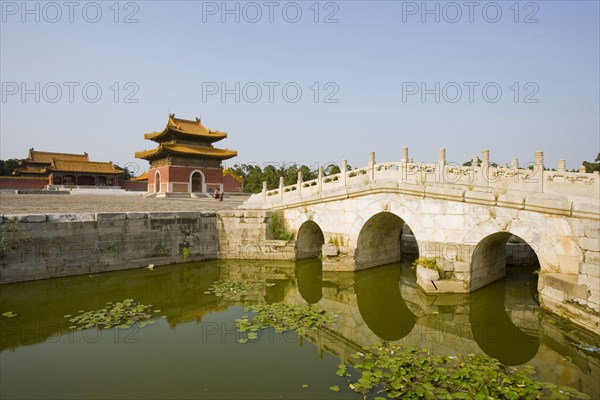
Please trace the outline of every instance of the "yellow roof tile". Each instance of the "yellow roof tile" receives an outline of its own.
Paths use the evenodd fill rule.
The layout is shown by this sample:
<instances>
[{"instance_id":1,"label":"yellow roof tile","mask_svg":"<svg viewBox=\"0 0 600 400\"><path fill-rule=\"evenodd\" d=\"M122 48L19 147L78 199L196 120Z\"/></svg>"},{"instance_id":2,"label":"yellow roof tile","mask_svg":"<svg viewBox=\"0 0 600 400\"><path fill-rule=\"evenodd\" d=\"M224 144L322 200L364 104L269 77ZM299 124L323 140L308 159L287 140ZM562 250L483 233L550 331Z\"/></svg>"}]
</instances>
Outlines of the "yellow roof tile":
<instances>
[{"instance_id":1,"label":"yellow roof tile","mask_svg":"<svg viewBox=\"0 0 600 400\"><path fill-rule=\"evenodd\" d=\"M160 143L159 146L151 150L146 150L135 153L135 157L149 160L159 158L167 154L179 154L203 157L224 160L237 156L237 151L204 146L197 146L180 144L173 142L168 142L166 143Z\"/></svg>"},{"instance_id":2,"label":"yellow roof tile","mask_svg":"<svg viewBox=\"0 0 600 400\"><path fill-rule=\"evenodd\" d=\"M168 140L169 132L173 132L191 137L201 138L202 139L212 141L217 141L226 138L227 134L226 132L214 131L210 130L203 125L198 117L194 121L176 118L171 114L164 130L160 132L154 132L143 135L145 139L153 140L159 142L163 140Z\"/></svg>"},{"instance_id":3,"label":"yellow roof tile","mask_svg":"<svg viewBox=\"0 0 600 400\"><path fill-rule=\"evenodd\" d=\"M46 163L50 164L54 158L66 160L79 161L89 161L89 157L87 153L79 154L63 153L53 152L35 151L34 148L30 148L28 158L23 161L27 162L42 163Z\"/></svg>"},{"instance_id":4,"label":"yellow roof tile","mask_svg":"<svg viewBox=\"0 0 600 400\"><path fill-rule=\"evenodd\" d=\"M76 161L60 159L53 159L51 164L48 170L56 172L79 172L97 174L120 174L123 172L116 169L112 163L113 162L90 162Z\"/></svg>"}]
</instances>

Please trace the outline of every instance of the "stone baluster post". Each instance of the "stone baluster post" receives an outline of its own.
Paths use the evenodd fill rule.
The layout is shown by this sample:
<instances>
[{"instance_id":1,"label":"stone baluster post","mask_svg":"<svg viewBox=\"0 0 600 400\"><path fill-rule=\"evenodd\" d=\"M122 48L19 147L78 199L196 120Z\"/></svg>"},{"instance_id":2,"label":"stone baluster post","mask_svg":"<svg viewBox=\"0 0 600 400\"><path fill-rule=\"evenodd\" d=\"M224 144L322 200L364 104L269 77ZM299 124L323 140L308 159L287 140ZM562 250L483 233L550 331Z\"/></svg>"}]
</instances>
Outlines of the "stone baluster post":
<instances>
[{"instance_id":1,"label":"stone baluster post","mask_svg":"<svg viewBox=\"0 0 600 400\"><path fill-rule=\"evenodd\" d=\"M298 195L301 195L302 187L303 180L302 171L299 170L297 174L297 191Z\"/></svg>"},{"instance_id":2,"label":"stone baluster post","mask_svg":"<svg viewBox=\"0 0 600 400\"><path fill-rule=\"evenodd\" d=\"M578 168L578 172L581 173L585 173L586 171L586 167L582 165Z\"/></svg>"},{"instance_id":3,"label":"stone baluster post","mask_svg":"<svg viewBox=\"0 0 600 400\"><path fill-rule=\"evenodd\" d=\"M484 166L489 167L490 161L490 152L488 149L484 149L482 152L482 166Z\"/></svg>"},{"instance_id":4,"label":"stone baluster post","mask_svg":"<svg viewBox=\"0 0 600 400\"><path fill-rule=\"evenodd\" d=\"M283 198L284 192L283 193L284 181L284 177L280 177L279 188L279 192L280 198L284 199Z\"/></svg>"},{"instance_id":5,"label":"stone baluster post","mask_svg":"<svg viewBox=\"0 0 600 400\"><path fill-rule=\"evenodd\" d=\"M370 152L369 155L368 171L369 177L370 180L373 181L375 176L375 152Z\"/></svg>"},{"instance_id":6,"label":"stone baluster post","mask_svg":"<svg viewBox=\"0 0 600 400\"><path fill-rule=\"evenodd\" d=\"M558 166L557 171L562 173L566 172L566 160L564 159L559 159L558 162Z\"/></svg>"},{"instance_id":7,"label":"stone baluster post","mask_svg":"<svg viewBox=\"0 0 600 400\"><path fill-rule=\"evenodd\" d=\"M536 151L534 154L535 165L538 166L540 166L542 169L543 171L544 161L544 155L543 151Z\"/></svg>"},{"instance_id":8,"label":"stone baluster post","mask_svg":"<svg viewBox=\"0 0 600 400\"><path fill-rule=\"evenodd\" d=\"M407 180L408 170L409 156L408 147L402 147L402 154L400 170L400 181L402 182L406 182Z\"/></svg>"},{"instance_id":9,"label":"stone baluster post","mask_svg":"<svg viewBox=\"0 0 600 400\"><path fill-rule=\"evenodd\" d=\"M478 157L479 156L473 156L472 161L472 167L479 167L479 161L480 161Z\"/></svg>"},{"instance_id":10,"label":"stone baluster post","mask_svg":"<svg viewBox=\"0 0 600 400\"><path fill-rule=\"evenodd\" d=\"M512 157L511 164L511 168L516 170L517 169L519 168L519 162L517 157Z\"/></svg>"},{"instance_id":11,"label":"stone baluster post","mask_svg":"<svg viewBox=\"0 0 600 400\"><path fill-rule=\"evenodd\" d=\"M323 167L321 166L319 166L318 172L318 176L317 189L320 194L322 190L323 177L324 177Z\"/></svg>"},{"instance_id":12,"label":"stone baluster post","mask_svg":"<svg viewBox=\"0 0 600 400\"><path fill-rule=\"evenodd\" d=\"M347 160L343 158L341 168L341 172L340 181L342 186L346 186L347 172Z\"/></svg>"},{"instance_id":13,"label":"stone baluster post","mask_svg":"<svg viewBox=\"0 0 600 400\"><path fill-rule=\"evenodd\" d=\"M267 182L265 181L263 181L262 190L263 199L263 203L266 203L267 193Z\"/></svg>"},{"instance_id":14,"label":"stone baluster post","mask_svg":"<svg viewBox=\"0 0 600 400\"><path fill-rule=\"evenodd\" d=\"M440 148L438 151L438 160L435 171L436 183L440 183L444 181L446 162L446 152L445 148Z\"/></svg>"},{"instance_id":15,"label":"stone baluster post","mask_svg":"<svg viewBox=\"0 0 600 400\"><path fill-rule=\"evenodd\" d=\"M441 167L443 168L446 164L446 152L445 148L440 148L438 152L438 162L440 166Z\"/></svg>"},{"instance_id":16,"label":"stone baluster post","mask_svg":"<svg viewBox=\"0 0 600 400\"><path fill-rule=\"evenodd\" d=\"M405 164L409 162L408 149L408 147L402 147L402 154L401 163Z\"/></svg>"},{"instance_id":17,"label":"stone baluster post","mask_svg":"<svg viewBox=\"0 0 600 400\"><path fill-rule=\"evenodd\" d=\"M543 190L544 174L544 155L543 151L536 151L534 154L534 175L535 173L534 179L538 187L537 191L543 193L544 189Z\"/></svg>"}]
</instances>

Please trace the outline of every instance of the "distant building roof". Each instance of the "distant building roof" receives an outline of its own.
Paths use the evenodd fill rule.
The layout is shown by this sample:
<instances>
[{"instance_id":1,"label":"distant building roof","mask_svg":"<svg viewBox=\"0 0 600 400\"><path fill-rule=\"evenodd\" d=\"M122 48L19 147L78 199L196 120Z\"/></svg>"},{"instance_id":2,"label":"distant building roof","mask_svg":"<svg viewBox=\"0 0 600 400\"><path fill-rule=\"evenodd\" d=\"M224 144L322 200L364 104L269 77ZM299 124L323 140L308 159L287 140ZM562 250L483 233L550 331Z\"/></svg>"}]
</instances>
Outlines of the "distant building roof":
<instances>
[{"instance_id":1,"label":"distant building roof","mask_svg":"<svg viewBox=\"0 0 600 400\"><path fill-rule=\"evenodd\" d=\"M118 175L123 173L123 171L116 169L112 163L113 162L100 162L78 161L59 159L54 159L48 168L49 171L56 172L77 172L95 174L99 174Z\"/></svg>"},{"instance_id":2,"label":"distant building roof","mask_svg":"<svg viewBox=\"0 0 600 400\"><path fill-rule=\"evenodd\" d=\"M197 117L195 120L188 120L176 118L174 114L170 114L167 124L163 131L149 133L144 135L144 138L158 142L161 142L173 140L177 136L192 139L199 139L205 141L213 142L218 141L227 137L227 132L213 131L205 127Z\"/></svg>"},{"instance_id":3,"label":"distant building roof","mask_svg":"<svg viewBox=\"0 0 600 400\"><path fill-rule=\"evenodd\" d=\"M79 154L52 152L37 151L33 148L29 149L28 158L21 161L25 162L50 164L54 158L58 159L77 161L89 161L89 157L87 152Z\"/></svg>"},{"instance_id":4,"label":"distant building roof","mask_svg":"<svg viewBox=\"0 0 600 400\"><path fill-rule=\"evenodd\" d=\"M229 169L224 169L223 172L223 176L227 176L228 175L230 176L240 183L242 183L243 179L241 176L236 174Z\"/></svg>"},{"instance_id":5,"label":"distant building roof","mask_svg":"<svg viewBox=\"0 0 600 400\"><path fill-rule=\"evenodd\" d=\"M89 161L88 153L78 154L38 151L31 148L28 153L28 157L21 160L19 168L14 169L13 175L47 175L54 172L69 173L82 173L112 175L118 175L124 172L115 168L112 162L95 162Z\"/></svg>"},{"instance_id":6,"label":"distant building roof","mask_svg":"<svg viewBox=\"0 0 600 400\"><path fill-rule=\"evenodd\" d=\"M130 181L139 181L137 182L143 181L147 181L148 179L148 172L146 171L137 177L131 178Z\"/></svg>"}]
</instances>

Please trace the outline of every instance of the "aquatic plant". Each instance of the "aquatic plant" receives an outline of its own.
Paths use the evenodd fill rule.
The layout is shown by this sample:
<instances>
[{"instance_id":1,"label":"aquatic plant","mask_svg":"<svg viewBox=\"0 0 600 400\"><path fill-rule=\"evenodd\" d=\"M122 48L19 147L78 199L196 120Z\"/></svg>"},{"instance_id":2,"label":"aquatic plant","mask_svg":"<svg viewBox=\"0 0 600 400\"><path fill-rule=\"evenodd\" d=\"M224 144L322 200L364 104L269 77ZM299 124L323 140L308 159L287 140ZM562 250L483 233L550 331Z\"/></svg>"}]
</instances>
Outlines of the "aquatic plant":
<instances>
[{"instance_id":1,"label":"aquatic plant","mask_svg":"<svg viewBox=\"0 0 600 400\"><path fill-rule=\"evenodd\" d=\"M425 268L438 271L439 267L436 258L432 257L420 257L416 260L412 262L415 267L419 265Z\"/></svg>"},{"instance_id":2,"label":"aquatic plant","mask_svg":"<svg viewBox=\"0 0 600 400\"><path fill-rule=\"evenodd\" d=\"M64 317L69 319L75 325L70 326L70 330L79 328L86 329L90 328L105 329L114 328L126 329L138 322L140 328L153 323L152 314L148 311L153 305L145 305L137 303L132 299L126 299L121 302L114 303L110 302L102 309L91 311L80 310L76 316L66 315ZM162 310L154 310L155 314Z\"/></svg>"},{"instance_id":3,"label":"aquatic plant","mask_svg":"<svg viewBox=\"0 0 600 400\"><path fill-rule=\"evenodd\" d=\"M424 268L434 270L438 272L440 279L444 280L445 279L450 279L452 276L452 271L447 271L440 265L435 257L419 257L417 260L413 261L413 266L417 267L419 265Z\"/></svg>"},{"instance_id":4,"label":"aquatic plant","mask_svg":"<svg viewBox=\"0 0 600 400\"><path fill-rule=\"evenodd\" d=\"M11 311L6 311L8 312L5 312L1 314L3 317L10 318L17 317L15 316L19 315Z\"/></svg>"},{"instance_id":5,"label":"aquatic plant","mask_svg":"<svg viewBox=\"0 0 600 400\"><path fill-rule=\"evenodd\" d=\"M253 292L255 293L264 287L274 286L274 283L257 282L247 281L235 281L227 279L215 281L204 294L214 293L217 297L232 298L236 298L245 296Z\"/></svg>"},{"instance_id":6,"label":"aquatic plant","mask_svg":"<svg viewBox=\"0 0 600 400\"><path fill-rule=\"evenodd\" d=\"M248 315L244 315L241 319L236 319L236 328L240 333L248 332L248 339L257 339L257 331L271 327L278 333L290 330L294 331L300 336L307 334L308 332L316 330L334 321L333 317L329 315L322 309L318 307L310 305L297 305L282 303L274 303L275 304L249 306L245 308L246 312L252 311L256 314L250 319ZM240 342L245 343L247 339L240 339Z\"/></svg>"},{"instance_id":7,"label":"aquatic plant","mask_svg":"<svg viewBox=\"0 0 600 400\"><path fill-rule=\"evenodd\" d=\"M293 240L295 235L294 232L290 232L285 228L282 216L278 213L273 213L268 227L270 233L272 238L276 240L283 240L288 241Z\"/></svg>"},{"instance_id":8,"label":"aquatic plant","mask_svg":"<svg viewBox=\"0 0 600 400\"><path fill-rule=\"evenodd\" d=\"M371 390L385 391L389 398L398 399L402 398L421 399L527 399L590 399L588 396L572 388L544 382L537 382L532 377L535 373L533 367L514 368L504 366L497 360L488 356L471 354L461 357L431 354L427 349L418 349L397 344L389 346L375 344L364 348L365 353L359 352L352 355L356 362L352 365L362 376L348 385L351 389L366 396ZM351 376L342 363L336 374L342 376Z\"/></svg>"}]
</instances>

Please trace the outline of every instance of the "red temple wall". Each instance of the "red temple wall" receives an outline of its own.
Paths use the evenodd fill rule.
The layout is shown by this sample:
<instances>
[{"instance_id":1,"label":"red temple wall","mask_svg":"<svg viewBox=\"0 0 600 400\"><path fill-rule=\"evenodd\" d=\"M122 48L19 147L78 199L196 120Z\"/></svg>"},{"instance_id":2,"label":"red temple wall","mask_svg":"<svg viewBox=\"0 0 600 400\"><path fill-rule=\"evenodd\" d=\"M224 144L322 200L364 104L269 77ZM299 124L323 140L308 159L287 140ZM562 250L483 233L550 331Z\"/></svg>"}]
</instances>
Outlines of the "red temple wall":
<instances>
[{"instance_id":1,"label":"red temple wall","mask_svg":"<svg viewBox=\"0 0 600 400\"><path fill-rule=\"evenodd\" d=\"M223 170L219 168L189 167L185 166L163 166L156 168L151 168L148 172L148 192L154 192L156 171L160 174L161 185L160 192L188 192L190 189L190 178L193 172L200 171L204 176L204 181L207 191L212 192L224 183L223 176Z\"/></svg>"},{"instance_id":2,"label":"red temple wall","mask_svg":"<svg viewBox=\"0 0 600 400\"><path fill-rule=\"evenodd\" d=\"M230 175L225 175L223 178L224 187L224 191L227 192L241 192L242 190L242 184L232 176Z\"/></svg>"},{"instance_id":3,"label":"red temple wall","mask_svg":"<svg viewBox=\"0 0 600 400\"><path fill-rule=\"evenodd\" d=\"M9 176L0 176L0 189L41 189L45 188L48 183L48 178L35 178L31 177Z\"/></svg>"}]
</instances>

